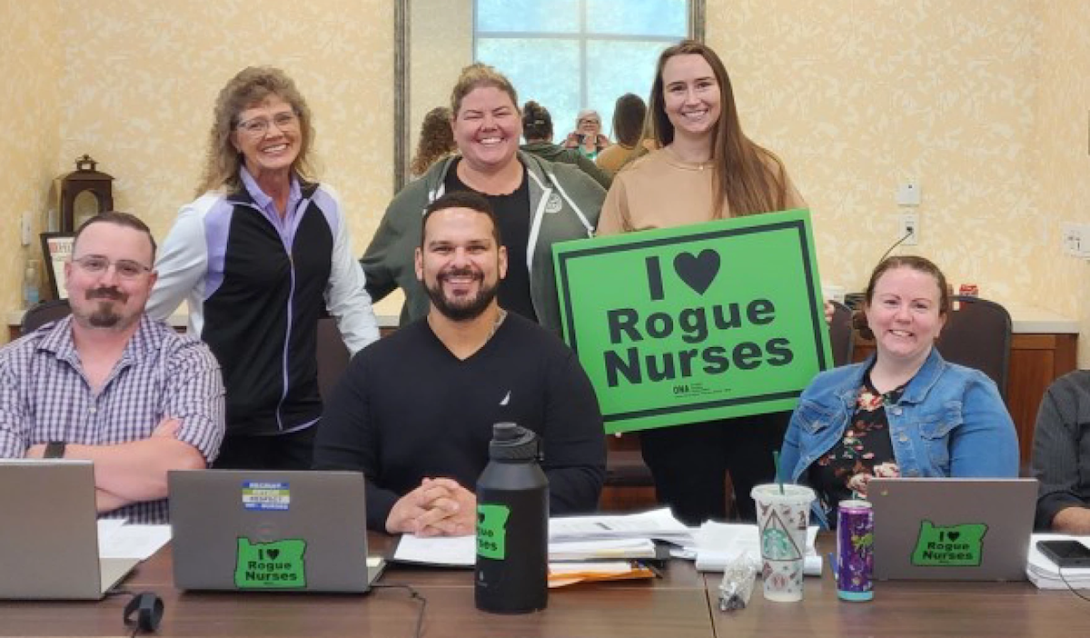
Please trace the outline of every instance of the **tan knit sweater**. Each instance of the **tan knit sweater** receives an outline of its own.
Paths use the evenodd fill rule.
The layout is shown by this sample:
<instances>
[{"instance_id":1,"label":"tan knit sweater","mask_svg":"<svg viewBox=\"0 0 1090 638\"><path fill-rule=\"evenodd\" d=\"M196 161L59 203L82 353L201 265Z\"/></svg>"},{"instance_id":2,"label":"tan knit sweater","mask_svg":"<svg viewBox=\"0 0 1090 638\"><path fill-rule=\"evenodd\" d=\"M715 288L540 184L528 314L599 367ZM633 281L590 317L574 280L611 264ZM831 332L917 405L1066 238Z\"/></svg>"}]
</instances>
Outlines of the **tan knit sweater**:
<instances>
[{"instance_id":1,"label":"tan knit sweater","mask_svg":"<svg viewBox=\"0 0 1090 638\"><path fill-rule=\"evenodd\" d=\"M711 163L698 164L683 162L667 147L653 152L629 165L616 176L604 202L597 230L598 236L655 228L663 228L712 221L714 212L712 185L713 181L713 167ZM787 190L785 209L806 208L806 203L788 176L785 175Z\"/></svg>"}]
</instances>

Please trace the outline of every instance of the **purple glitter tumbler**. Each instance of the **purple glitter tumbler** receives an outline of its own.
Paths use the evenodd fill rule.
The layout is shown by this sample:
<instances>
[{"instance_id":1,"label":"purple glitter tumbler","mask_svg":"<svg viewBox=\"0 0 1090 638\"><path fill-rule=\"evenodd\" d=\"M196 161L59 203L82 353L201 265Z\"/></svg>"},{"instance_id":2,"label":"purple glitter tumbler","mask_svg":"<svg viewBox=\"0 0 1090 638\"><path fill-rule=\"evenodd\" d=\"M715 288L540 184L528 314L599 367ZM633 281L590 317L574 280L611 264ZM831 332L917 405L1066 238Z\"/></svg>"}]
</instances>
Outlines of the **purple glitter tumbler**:
<instances>
[{"instance_id":1,"label":"purple glitter tumbler","mask_svg":"<svg viewBox=\"0 0 1090 638\"><path fill-rule=\"evenodd\" d=\"M873 599L873 542L874 526L873 509L869 502L858 500L850 500L839 503L837 534L837 582L838 598L849 601L868 601Z\"/></svg>"}]
</instances>

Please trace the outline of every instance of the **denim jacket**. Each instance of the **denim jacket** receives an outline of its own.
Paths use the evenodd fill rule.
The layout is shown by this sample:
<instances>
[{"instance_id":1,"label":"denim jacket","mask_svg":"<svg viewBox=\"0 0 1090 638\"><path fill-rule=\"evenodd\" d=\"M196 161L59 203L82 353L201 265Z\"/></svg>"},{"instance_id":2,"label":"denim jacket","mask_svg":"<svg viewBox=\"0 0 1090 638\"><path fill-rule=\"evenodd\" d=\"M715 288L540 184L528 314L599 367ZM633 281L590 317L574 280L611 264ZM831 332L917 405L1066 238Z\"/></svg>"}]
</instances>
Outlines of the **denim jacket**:
<instances>
[{"instance_id":1,"label":"denim jacket","mask_svg":"<svg viewBox=\"0 0 1090 638\"><path fill-rule=\"evenodd\" d=\"M993 381L980 371L945 362L933 348L924 364L908 384L900 400L886 409L895 460L903 477L1017 477L1019 465L1018 440L1012 420ZM865 373L873 363L873 354L867 361L826 371L818 375L803 392L789 424L781 456L781 472L791 482L805 481L808 468L841 440L853 416L856 398ZM817 522L829 527L819 503L815 501L813 508Z\"/></svg>"}]
</instances>

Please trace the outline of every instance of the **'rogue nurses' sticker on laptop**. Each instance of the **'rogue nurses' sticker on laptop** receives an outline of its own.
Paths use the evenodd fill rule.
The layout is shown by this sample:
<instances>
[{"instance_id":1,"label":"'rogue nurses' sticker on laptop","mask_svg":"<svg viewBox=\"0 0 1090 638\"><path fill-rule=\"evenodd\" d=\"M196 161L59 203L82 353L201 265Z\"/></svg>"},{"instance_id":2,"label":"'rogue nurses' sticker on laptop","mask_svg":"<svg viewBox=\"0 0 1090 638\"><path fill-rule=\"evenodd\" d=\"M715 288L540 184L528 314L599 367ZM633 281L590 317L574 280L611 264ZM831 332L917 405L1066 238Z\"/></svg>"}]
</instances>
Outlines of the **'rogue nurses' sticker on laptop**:
<instances>
[{"instance_id":1,"label":"'rogue nurses' sticker on laptop","mask_svg":"<svg viewBox=\"0 0 1090 638\"><path fill-rule=\"evenodd\" d=\"M988 529L986 524L964 524L949 526L935 526L931 521L923 520L921 524L919 536L912 557L912 564L918 566L934 566L938 567L957 566L977 566L981 565L983 539Z\"/></svg>"},{"instance_id":2,"label":"'rogue nurses' sticker on laptop","mask_svg":"<svg viewBox=\"0 0 1090 638\"><path fill-rule=\"evenodd\" d=\"M243 481L242 486L242 506L247 510L278 511L287 511L290 506L290 494L289 483L284 482Z\"/></svg>"},{"instance_id":3,"label":"'rogue nurses' sticker on laptop","mask_svg":"<svg viewBox=\"0 0 1090 638\"><path fill-rule=\"evenodd\" d=\"M301 539L292 539L260 543L253 543L247 538L240 536L237 540L237 555L235 571L235 585L240 589L297 589L306 587L305 553L306 549L306 541Z\"/></svg>"}]
</instances>

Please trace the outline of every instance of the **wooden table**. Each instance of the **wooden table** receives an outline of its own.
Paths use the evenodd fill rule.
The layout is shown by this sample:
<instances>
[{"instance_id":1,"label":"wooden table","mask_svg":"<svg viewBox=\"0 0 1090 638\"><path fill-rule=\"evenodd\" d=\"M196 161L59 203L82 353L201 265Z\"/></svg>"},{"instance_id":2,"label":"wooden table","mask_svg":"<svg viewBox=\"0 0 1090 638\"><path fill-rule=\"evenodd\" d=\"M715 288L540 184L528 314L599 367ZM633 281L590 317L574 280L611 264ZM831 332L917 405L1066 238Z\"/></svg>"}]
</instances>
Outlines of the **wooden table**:
<instances>
[{"instance_id":1,"label":"wooden table","mask_svg":"<svg viewBox=\"0 0 1090 638\"><path fill-rule=\"evenodd\" d=\"M550 591L548 610L526 615L492 615L475 610L471 570L439 570L390 565L379 582L410 584L428 600L423 635L432 638L477 638L522 636L660 638L702 638L714 636L705 579L687 562L672 562L664 579L583 585ZM169 545L139 567L122 586L131 591L153 590L164 599L165 612L159 636L249 636L267 638L282 636L372 636L389 638L412 637L420 605L404 589L378 589L365 596L349 595L201 592L181 592L172 585L172 556ZM95 602L0 602L0 636L128 636L120 620L128 595ZM385 553L393 543L387 536L371 534L371 553Z\"/></svg>"},{"instance_id":2,"label":"wooden table","mask_svg":"<svg viewBox=\"0 0 1090 638\"><path fill-rule=\"evenodd\" d=\"M1090 626L1090 605L1067 592L1040 591L1028 583L878 583L875 600L866 604L838 602L832 578L808 578L803 603L773 603L764 601L758 586L748 609L724 614L716 607L719 574L700 575L687 562L673 561L662 580L580 585L550 592L549 609L535 614L508 616L480 613L474 607L471 571L390 567L380 582L411 584L428 599L423 635L430 637L640 637L827 636L836 638L942 636L1084 636ZM159 636L338 636L411 637L419 606L403 589L379 589L368 595L185 593L172 588L170 547L145 562L123 586L134 591L152 589L165 599L166 610ZM120 620L127 597L115 597L99 602L64 602L0 603L0 636L128 636ZM388 548L391 540L373 535L373 551ZM827 550L833 539L822 536L818 549Z\"/></svg>"},{"instance_id":3,"label":"wooden table","mask_svg":"<svg viewBox=\"0 0 1090 638\"><path fill-rule=\"evenodd\" d=\"M1068 591L1039 590L1028 581L1007 583L912 582L876 582L874 600L867 602L845 602L837 599L835 582L827 567L822 578L806 578L804 600L800 603L780 603L764 601L759 582L747 610L729 613L714 612L715 635L724 637L743 636L781 637L798 636L839 638L1026 637L1038 636L1045 638L1084 636L1090 632L1090 602L1081 600ZM835 536L819 534L818 551L824 555L835 548ZM715 603L721 577L708 573L710 600Z\"/></svg>"}]
</instances>

